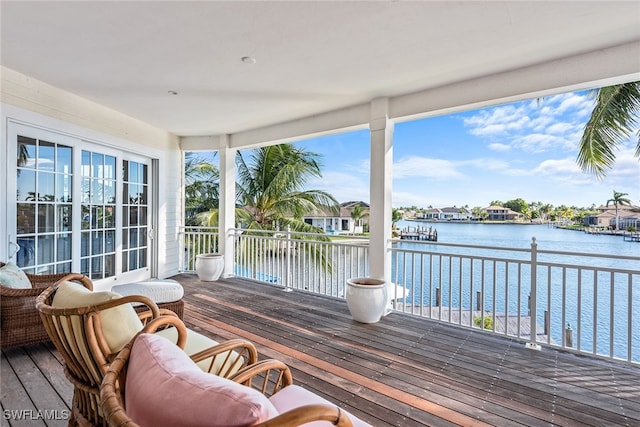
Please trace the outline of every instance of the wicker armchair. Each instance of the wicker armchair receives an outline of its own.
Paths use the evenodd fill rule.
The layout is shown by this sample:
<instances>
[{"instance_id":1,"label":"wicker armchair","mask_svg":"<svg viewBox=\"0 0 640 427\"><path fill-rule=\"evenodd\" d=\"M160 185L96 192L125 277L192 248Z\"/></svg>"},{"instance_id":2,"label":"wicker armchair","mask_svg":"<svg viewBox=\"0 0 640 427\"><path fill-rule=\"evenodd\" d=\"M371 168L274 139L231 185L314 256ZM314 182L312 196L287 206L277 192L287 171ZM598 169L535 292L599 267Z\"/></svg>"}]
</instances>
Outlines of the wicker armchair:
<instances>
[{"instance_id":1,"label":"wicker armchair","mask_svg":"<svg viewBox=\"0 0 640 427\"><path fill-rule=\"evenodd\" d=\"M124 347L111 364L103 379L100 391L102 409L105 417L111 427L135 427L139 426L127 413L124 403L127 386L127 371L132 348L134 344L134 339ZM293 427L316 421L326 421L328 425L333 425L342 427L365 426L371 426L359 420L354 423L346 412L328 402L320 403L316 399L313 403L300 406L282 413L258 424L251 424L255 427L267 427L271 426L286 427ZM272 397L287 387L294 388L292 376L288 367L283 363L273 359L268 359L247 367L228 378L240 384L254 388L268 397ZM226 407L217 407L215 411L224 411ZM181 407L175 407L171 409L180 413ZM208 405L205 400L201 405Z\"/></svg>"},{"instance_id":2,"label":"wicker armchair","mask_svg":"<svg viewBox=\"0 0 640 427\"><path fill-rule=\"evenodd\" d=\"M19 289L7 287L0 283L0 323L1 327L0 338L0 348L4 349L50 341L49 337L35 308L36 299L45 289L54 284L69 273L39 275L27 274L33 288L25 289ZM0 268L6 263L0 262Z\"/></svg>"},{"instance_id":3,"label":"wicker armchair","mask_svg":"<svg viewBox=\"0 0 640 427\"><path fill-rule=\"evenodd\" d=\"M177 332L177 345L184 348L189 332L182 321L171 311L158 308L155 303L146 297L136 295L117 298L87 306L75 308L61 308L52 306L55 295L63 282L72 281L80 282L88 289L92 289L91 281L85 276L74 274L62 278L57 284L46 289L36 300L36 308L47 332L64 361L65 374L74 387L70 425L93 426L107 425L100 408L99 395L99 388L104 374L120 348L116 348L104 329L107 327L106 314L117 320L116 326L122 325L119 335L128 335L132 329L124 324L130 316L138 316L143 326L140 332L155 333L164 328L174 328ZM210 346L190 357L196 362L207 361L210 371L215 374L225 376L257 361L257 352L252 344L244 340L236 339L217 345L215 341L209 340ZM130 303L142 303L149 309L137 314ZM130 336L120 337L128 342L139 332L133 331Z\"/></svg>"}]
</instances>

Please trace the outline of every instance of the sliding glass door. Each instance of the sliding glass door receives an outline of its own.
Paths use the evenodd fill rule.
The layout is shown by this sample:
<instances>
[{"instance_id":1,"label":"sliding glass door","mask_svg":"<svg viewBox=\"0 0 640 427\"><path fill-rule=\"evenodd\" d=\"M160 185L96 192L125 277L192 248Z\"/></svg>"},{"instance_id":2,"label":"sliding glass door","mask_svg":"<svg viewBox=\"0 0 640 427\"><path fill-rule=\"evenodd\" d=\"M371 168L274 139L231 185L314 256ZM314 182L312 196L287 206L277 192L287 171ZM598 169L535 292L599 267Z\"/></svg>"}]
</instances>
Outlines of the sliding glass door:
<instances>
[{"instance_id":1,"label":"sliding glass door","mask_svg":"<svg viewBox=\"0 0 640 427\"><path fill-rule=\"evenodd\" d=\"M13 248L10 254L12 260L26 272L37 273L79 272L97 280L113 280L117 277L132 281L149 278L153 248L150 242L153 206L152 193L152 159L77 138L16 123L9 123L8 154L16 163L9 162L9 167L15 167L14 180L10 170L7 188L10 199L7 212L9 245Z\"/></svg>"}]
</instances>

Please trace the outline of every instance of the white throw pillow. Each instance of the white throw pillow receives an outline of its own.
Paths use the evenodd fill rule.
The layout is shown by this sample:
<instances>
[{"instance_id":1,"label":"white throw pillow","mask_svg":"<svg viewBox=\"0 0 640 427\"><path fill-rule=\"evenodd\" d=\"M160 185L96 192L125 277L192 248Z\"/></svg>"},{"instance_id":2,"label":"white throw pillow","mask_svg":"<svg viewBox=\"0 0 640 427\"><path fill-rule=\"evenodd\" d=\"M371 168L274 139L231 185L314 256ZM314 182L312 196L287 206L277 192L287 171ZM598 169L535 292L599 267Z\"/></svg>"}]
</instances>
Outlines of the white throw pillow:
<instances>
[{"instance_id":1,"label":"white throw pillow","mask_svg":"<svg viewBox=\"0 0 640 427\"><path fill-rule=\"evenodd\" d=\"M32 288L31 282L26 275L16 264L12 263L6 263L4 266L0 267L0 283L4 286L11 288L18 289L28 289Z\"/></svg>"}]
</instances>

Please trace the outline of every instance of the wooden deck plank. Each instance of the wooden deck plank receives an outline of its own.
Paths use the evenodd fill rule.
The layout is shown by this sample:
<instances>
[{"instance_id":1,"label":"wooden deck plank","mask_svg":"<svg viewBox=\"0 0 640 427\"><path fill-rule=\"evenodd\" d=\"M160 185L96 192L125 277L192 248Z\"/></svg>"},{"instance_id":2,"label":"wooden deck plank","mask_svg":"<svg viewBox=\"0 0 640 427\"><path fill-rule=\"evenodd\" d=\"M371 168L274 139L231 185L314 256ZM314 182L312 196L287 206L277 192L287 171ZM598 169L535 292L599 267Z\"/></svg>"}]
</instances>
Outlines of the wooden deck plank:
<instances>
[{"instance_id":1,"label":"wooden deck plank","mask_svg":"<svg viewBox=\"0 0 640 427\"><path fill-rule=\"evenodd\" d=\"M72 388L63 376L63 367L52 354L46 345L38 345L19 348L3 351L2 368L2 404L4 410L13 411L4 415L12 418L9 423L13 426L24 426L29 425L66 426L70 415L70 404L72 392ZM8 395L15 393L14 397L5 396L5 391ZM5 383L5 374L9 377Z\"/></svg>"},{"instance_id":2,"label":"wooden deck plank","mask_svg":"<svg viewBox=\"0 0 640 427\"><path fill-rule=\"evenodd\" d=\"M376 426L382 427L399 426L507 425L542 426L625 426L640 425L640 366L572 354L545 346L541 352L527 350L521 341L476 329L462 328L403 313L393 313L375 324L365 325L353 321L343 300L318 296L299 291L287 292L277 287L240 279L201 283L193 273L175 276L185 287L185 321L188 326L218 341L243 337L255 343L262 358L272 357L280 359L291 367L295 382ZM49 344L2 351L2 409L53 409L56 405L68 409L73 388L64 377L60 357ZM46 425L41 423L19 424L2 419L0 425Z\"/></svg>"},{"instance_id":3,"label":"wooden deck plank","mask_svg":"<svg viewBox=\"0 0 640 427\"><path fill-rule=\"evenodd\" d=\"M255 321L256 315L265 328L246 326L257 334L269 334L271 330L290 327L295 332L280 331L274 341L290 340L290 345L297 350L309 345L308 351L316 358L331 363L344 365L362 374L377 370L380 377L391 386L413 387L416 395L425 384L439 397L456 398L463 409L458 410L468 415L483 412L483 420L498 425L503 422L531 425L543 424L570 425L626 424L637 416L636 400L626 398L636 396L632 386L610 385L611 373L600 378L586 378L575 383L569 380L581 375L574 369L582 364L584 358L552 349L536 352L525 349L521 343L506 337L445 325L411 316L392 314L375 326L363 325L355 329L344 325L352 323L345 305L327 298L318 301L313 296L270 289L264 292L269 295L266 306L254 301L249 304L251 290L239 286L233 290L236 294L229 304L227 289L218 289L215 293L195 292L195 297L216 306L216 316L229 316L232 324ZM348 345L348 355L360 355L360 362L344 359L342 345ZM596 359L588 359L597 365L602 362L608 367L618 365ZM624 367L621 373L630 369L637 379L638 369ZM313 336L305 338L304 329L315 331ZM600 386L611 393L586 388ZM592 398L584 402L584 394L593 394ZM296 303L296 309L289 309L288 305ZM621 406L631 411L620 411ZM320 341L323 349L316 347Z\"/></svg>"},{"instance_id":4,"label":"wooden deck plank","mask_svg":"<svg viewBox=\"0 0 640 427\"><path fill-rule=\"evenodd\" d=\"M496 413L503 412L500 416L504 417L505 412L509 414L507 416L510 422L516 422L516 418L521 423L531 422L532 420L525 417L521 414L509 409L497 410L496 412L495 408L499 408L499 406L493 406L493 409ZM462 384L461 391L466 391L463 389L467 388L466 393L458 393L453 395L458 397L463 396L467 408L472 407L482 402L482 398L479 402L479 398L470 396L467 385ZM553 412L549 410L549 407L545 407L540 409L536 415L542 419L549 421L554 417ZM450 384L437 390L437 396L446 396L450 390ZM505 423L506 419L495 417L497 418L489 420L493 423L498 424ZM247 311L249 310L242 307L236 307L238 312ZM406 379L407 381L405 385L410 383L409 381L411 377L415 377L415 372ZM350 369L357 369L358 364L351 366L346 366ZM323 347L324 351L331 347L323 343ZM216 305L221 305L223 302L215 300ZM480 387L481 394L484 394L484 387ZM317 342L318 340L317 336L310 341ZM202 295L197 295L206 300ZM568 423L568 418L563 422ZM235 312L232 316L238 316ZM209 299L210 302L214 302L214 300ZM560 417L555 414L556 419ZM382 369L380 366L375 369ZM258 323L262 324L265 322L260 322ZM256 313L252 313L253 316ZM289 320L293 320L290 317ZM517 416L513 415L517 413ZM534 419L538 421L538 418Z\"/></svg>"},{"instance_id":5,"label":"wooden deck plank","mask_svg":"<svg viewBox=\"0 0 640 427\"><path fill-rule=\"evenodd\" d=\"M2 358L0 367L2 383L1 392L1 404L3 412L1 426L7 426L18 423L19 421L12 420L10 425L9 418L13 418L22 417L22 411L37 411L37 408L31 399L21 380L18 375L21 371L18 365L18 371L15 371L10 361L10 357L17 364L17 360L20 354L25 355L20 349L11 349L10 351L2 353ZM45 426L44 421L35 419L31 425L35 426L40 425ZM21 414L12 417L9 413L15 411Z\"/></svg>"}]
</instances>

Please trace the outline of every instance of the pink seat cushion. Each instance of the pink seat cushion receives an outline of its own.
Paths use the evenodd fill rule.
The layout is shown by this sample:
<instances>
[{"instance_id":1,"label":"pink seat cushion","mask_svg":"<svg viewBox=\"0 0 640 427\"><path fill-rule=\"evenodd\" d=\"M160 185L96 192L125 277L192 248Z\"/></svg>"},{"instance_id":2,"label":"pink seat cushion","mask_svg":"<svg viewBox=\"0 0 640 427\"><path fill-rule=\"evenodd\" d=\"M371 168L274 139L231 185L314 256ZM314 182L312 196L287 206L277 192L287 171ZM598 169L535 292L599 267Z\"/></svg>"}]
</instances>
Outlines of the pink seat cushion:
<instances>
[{"instance_id":1,"label":"pink seat cushion","mask_svg":"<svg viewBox=\"0 0 640 427\"><path fill-rule=\"evenodd\" d=\"M332 406L337 406L301 387L294 385L290 385L274 394L269 400L280 414L299 407L310 404L324 404ZM371 425L363 421L343 410L347 415L351 421L354 427L372 427ZM314 421L316 422L307 423L302 426L306 427L329 427L334 424L326 421Z\"/></svg>"},{"instance_id":2,"label":"pink seat cushion","mask_svg":"<svg viewBox=\"0 0 640 427\"><path fill-rule=\"evenodd\" d=\"M125 394L125 404L127 413L134 421L142 426L155 427L196 426L221 427L250 426L277 416L278 412L265 396L252 388L241 385L227 379L203 372L179 347L164 338L149 334L141 334L134 343L128 365Z\"/></svg>"}]
</instances>

